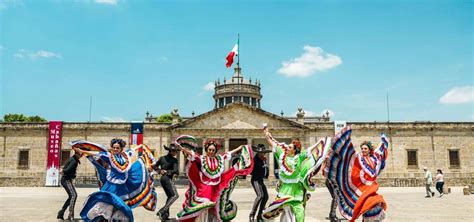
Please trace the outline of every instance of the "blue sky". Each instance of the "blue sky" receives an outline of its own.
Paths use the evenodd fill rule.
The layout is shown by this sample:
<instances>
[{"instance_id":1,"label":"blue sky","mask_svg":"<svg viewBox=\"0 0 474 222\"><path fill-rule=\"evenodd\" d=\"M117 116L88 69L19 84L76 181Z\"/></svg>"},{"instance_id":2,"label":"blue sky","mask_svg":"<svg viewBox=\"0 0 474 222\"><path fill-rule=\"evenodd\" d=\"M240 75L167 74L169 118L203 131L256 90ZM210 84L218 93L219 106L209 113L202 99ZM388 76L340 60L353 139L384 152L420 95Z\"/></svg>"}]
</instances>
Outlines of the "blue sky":
<instances>
[{"instance_id":1,"label":"blue sky","mask_svg":"<svg viewBox=\"0 0 474 222\"><path fill-rule=\"evenodd\" d=\"M207 83L232 76L233 70L225 68L225 58L240 34L240 60L244 76L262 81L262 109L278 114L283 110L286 116L294 115L298 107L302 107L309 115L318 115L329 109L334 120L361 121L387 121L386 93L389 95L391 121L474 121L473 50L473 1L350 1L258 1L184 1L177 3L173 1L87 0L44 0L34 1L0 0L0 114L19 113L42 116L50 120L87 121L89 117L89 98L93 96L92 121L130 121L143 120L146 110L156 115L178 108L181 116L190 116L192 111L200 114L213 108L212 91L204 89Z\"/></svg>"}]
</instances>

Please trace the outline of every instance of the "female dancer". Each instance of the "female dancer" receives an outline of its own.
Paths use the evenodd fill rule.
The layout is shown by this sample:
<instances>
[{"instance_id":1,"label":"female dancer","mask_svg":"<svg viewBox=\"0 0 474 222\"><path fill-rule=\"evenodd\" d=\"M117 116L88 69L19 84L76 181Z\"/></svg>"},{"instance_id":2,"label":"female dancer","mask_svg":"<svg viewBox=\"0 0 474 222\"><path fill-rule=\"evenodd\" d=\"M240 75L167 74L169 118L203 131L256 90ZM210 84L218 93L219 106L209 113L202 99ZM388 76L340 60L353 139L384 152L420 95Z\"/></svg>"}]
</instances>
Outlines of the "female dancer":
<instances>
[{"instance_id":1,"label":"female dancer","mask_svg":"<svg viewBox=\"0 0 474 222\"><path fill-rule=\"evenodd\" d=\"M247 145L243 145L231 151L224 154L216 154L221 146L216 140L209 140L205 143L204 148L206 155L199 155L193 151L193 147L197 147L194 137L185 135L177 138L176 143L187 156L189 161L186 166L186 170L189 181L189 188L186 192L182 211L178 213L177 219L183 221L201 221L205 222L210 221L229 221L235 218L237 210L236 204L229 200L230 195L238 180L237 176L250 174L253 168L252 153L252 149ZM225 172L225 159L229 160L232 154L239 151L242 151L239 161Z\"/></svg>"},{"instance_id":2,"label":"female dancer","mask_svg":"<svg viewBox=\"0 0 474 222\"><path fill-rule=\"evenodd\" d=\"M315 185L310 179L319 171L320 167L324 160L330 145L329 139L323 140L305 150L301 150L301 145L299 140L295 140L289 145L277 142L272 136L264 124L264 130L267 141L273 148L274 155L278 162L280 170L279 176L280 184L277 189L278 193L275 201L268 206L263 212L263 217L267 219L275 218L283 211L280 221L303 222L305 214L304 209L306 202L308 198L307 191L314 191Z\"/></svg>"},{"instance_id":3,"label":"female dancer","mask_svg":"<svg viewBox=\"0 0 474 222\"><path fill-rule=\"evenodd\" d=\"M350 136L352 131L350 125L343 129L333 138L332 145L332 151L328 158L328 163L325 170L327 178L333 186L333 191L337 201L340 212L347 219L351 221L355 220L361 215L363 215L363 221L380 221L384 219L385 211L387 206L382 196L375 193L378 189L377 178L385 166L385 162L388 155L388 140L384 134L381 135L382 143L376 150L370 141L365 141L360 145L361 149L361 153L356 153L353 147Z\"/></svg>"},{"instance_id":4,"label":"female dancer","mask_svg":"<svg viewBox=\"0 0 474 222\"><path fill-rule=\"evenodd\" d=\"M141 145L133 149L124 150L126 142L121 139L112 139L111 144L112 151L110 152L102 145L84 141L75 141L71 142L72 148L76 151L83 154L88 155L88 159L92 162L96 169L99 183L100 191L92 194L88 197L80 214L84 221L98 221L102 220L115 221L133 221L132 208L142 206L148 210L155 211L156 195L153 185L153 179L150 174L152 171L151 165L153 162L153 157L149 148L145 145Z\"/></svg>"}]
</instances>

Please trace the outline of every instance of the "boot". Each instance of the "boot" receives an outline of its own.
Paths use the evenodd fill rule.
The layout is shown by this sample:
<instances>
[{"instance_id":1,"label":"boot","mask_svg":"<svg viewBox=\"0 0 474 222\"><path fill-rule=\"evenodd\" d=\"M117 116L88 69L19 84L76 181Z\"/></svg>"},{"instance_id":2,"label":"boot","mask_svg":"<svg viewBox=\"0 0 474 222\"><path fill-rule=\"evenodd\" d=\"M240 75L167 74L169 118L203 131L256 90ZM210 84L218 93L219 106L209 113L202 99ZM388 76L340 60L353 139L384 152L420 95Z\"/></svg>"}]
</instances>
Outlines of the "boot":
<instances>
[{"instance_id":1,"label":"boot","mask_svg":"<svg viewBox=\"0 0 474 222\"><path fill-rule=\"evenodd\" d=\"M57 219L64 220L64 211L60 210L57 214Z\"/></svg>"}]
</instances>

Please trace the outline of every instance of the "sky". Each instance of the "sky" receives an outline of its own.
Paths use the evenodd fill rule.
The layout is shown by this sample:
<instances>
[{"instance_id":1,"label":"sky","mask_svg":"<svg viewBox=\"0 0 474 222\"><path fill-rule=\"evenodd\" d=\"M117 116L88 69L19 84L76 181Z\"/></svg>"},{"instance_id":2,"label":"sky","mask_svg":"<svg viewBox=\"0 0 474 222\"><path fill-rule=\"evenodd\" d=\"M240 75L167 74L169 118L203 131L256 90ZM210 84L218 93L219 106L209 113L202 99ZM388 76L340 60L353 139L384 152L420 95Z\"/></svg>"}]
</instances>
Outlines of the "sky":
<instances>
[{"instance_id":1,"label":"sky","mask_svg":"<svg viewBox=\"0 0 474 222\"><path fill-rule=\"evenodd\" d=\"M232 77L233 69L225 67L225 58L240 37L239 53L242 72L245 78L259 79L261 83L262 109L279 115L283 111L285 116L295 116L298 107L304 108L307 116L318 116L329 110L332 120L361 121L474 121L473 26L473 1L257 1L196 1L94 0L0 0L0 114L17 113L41 116L49 120L80 122L91 120L108 122L143 121L147 111L157 116L177 108L181 116L190 116L193 111L198 115L212 110L214 106L212 82Z\"/></svg>"}]
</instances>

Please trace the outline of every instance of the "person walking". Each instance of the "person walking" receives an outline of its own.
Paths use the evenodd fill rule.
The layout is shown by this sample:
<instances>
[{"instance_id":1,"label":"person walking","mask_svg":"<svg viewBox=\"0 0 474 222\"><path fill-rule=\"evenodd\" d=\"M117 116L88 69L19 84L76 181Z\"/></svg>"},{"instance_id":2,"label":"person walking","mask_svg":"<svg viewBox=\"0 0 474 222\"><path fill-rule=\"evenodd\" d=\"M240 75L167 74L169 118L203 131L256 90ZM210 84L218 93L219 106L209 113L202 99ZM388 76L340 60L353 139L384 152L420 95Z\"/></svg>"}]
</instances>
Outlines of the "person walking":
<instances>
[{"instance_id":1,"label":"person walking","mask_svg":"<svg viewBox=\"0 0 474 222\"><path fill-rule=\"evenodd\" d=\"M428 167L423 167L423 169L425 173L425 178L426 190L426 194L425 198L429 198L433 196L434 196L434 192L431 191L430 187L432 183L432 176L431 172L426 168Z\"/></svg>"},{"instance_id":2,"label":"person walking","mask_svg":"<svg viewBox=\"0 0 474 222\"><path fill-rule=\"evenodd\" d=\"M77 193L73 183L73 180L76 176L77 167L80 162L79 158L83 155L78 152L75 152L74 155L69 158L64 165L64 167L60 170L60 174L62 175L60 183L64 188L68 194L68 198L65 202L60 210L57 215L57 219L64 220L64 213L69 206L69 211L68 220L74 220L74 210L75 204L77 197Z\"/></svg>"},{"instance_id":3,"label":"person walking","mask_svg":"<svg viewBox=\"0 0 474 222\"><path fill-rule=\"evenodd\" d=\"M441 169L438 169L437 171L437 175L435 176L435 180L432 182L436 184L436 189L440 194L439 198L440 196L441 198L444 194L443 190L444 182L444 176Z\"/></svg>"}]
</instances>

